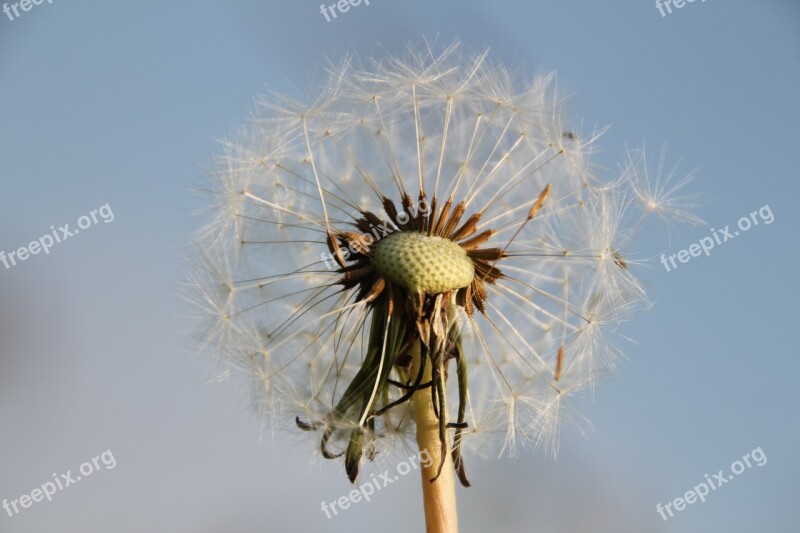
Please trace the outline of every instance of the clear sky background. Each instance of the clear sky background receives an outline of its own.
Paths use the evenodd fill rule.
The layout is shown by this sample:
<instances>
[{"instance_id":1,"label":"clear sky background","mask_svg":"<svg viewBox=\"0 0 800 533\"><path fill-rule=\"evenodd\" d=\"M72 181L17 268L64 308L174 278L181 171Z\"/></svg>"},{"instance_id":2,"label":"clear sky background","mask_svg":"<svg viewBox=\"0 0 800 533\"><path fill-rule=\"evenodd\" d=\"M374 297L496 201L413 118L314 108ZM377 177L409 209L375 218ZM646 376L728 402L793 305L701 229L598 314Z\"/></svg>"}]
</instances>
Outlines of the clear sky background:
<instances>
[{"instance_id":1,"label":"clear sky background","mask_svg":"<svg viewBox=\"0 0 800 533\"><path fill-rule=\"evenodd\" d=\"M588 127L613 125L600 142L609 161L619 160L623 146L669 147L669 158L683 172L698 170L689 192L700 194L698 215L718 229L768 203L775 218L669 273L656 261L639 271L656 304L623 331L638 343L622 343L627 355L618 372L569 412L593 422L585 437L567 423L557 462L540 452L470 466L474 487L458 492L462 532L795 532L800 530L800 468L798 311L798 225L800 116L800 5L795 1L698 0L662 18L652 1L444 1L372 0L326 23L317 1L45 1L12 21L0 13L0 249L8 252L109 202L115 216L8 270L0 264L0 498L14 499L109 449L118 463L11 517L0 509L0 533L163 531L169 533L379 531L386 533L421 531L423 519L416 471L329 521L319 507L351 490L338 465L309 463L311 440L299 447L293 438L262 436L260 421L248 411L248 392L238 380L208 383L219 372L189 348L194 325L175 289L188 267L182 256L200 199L187 190L202 182L222 139L247 117L252 96L267 88L290 92L320 78L327 57L383 55L424 37L445 44L457 38L472 46L489 46L494 58L531 75L557 70L560 90L570 96L570 112ZM665 523L655 506L670 501L759 446L767 458ZM709 227L685 226L674 231L664 250L673 253L709 235Z\"/></svg>"}]
</instances>

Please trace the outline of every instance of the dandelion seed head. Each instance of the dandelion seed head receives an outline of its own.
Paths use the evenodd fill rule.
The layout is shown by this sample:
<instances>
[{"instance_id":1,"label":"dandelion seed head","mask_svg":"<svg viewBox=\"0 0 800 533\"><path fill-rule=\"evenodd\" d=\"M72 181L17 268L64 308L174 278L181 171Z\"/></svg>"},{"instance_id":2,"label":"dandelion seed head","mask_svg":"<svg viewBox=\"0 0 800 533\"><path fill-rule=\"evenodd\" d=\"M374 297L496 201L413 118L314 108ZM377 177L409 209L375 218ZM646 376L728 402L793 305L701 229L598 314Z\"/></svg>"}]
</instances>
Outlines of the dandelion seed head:
<instances>
[{"instance_id":1,"label":"dandelion seed head","mask_svg":"<svg viewBox=\"0 0 800 533\"><path fill-rule=\"evenodd\" d=\"M435 236L428 236L419 232L397 232L381 240L376 246L371 261L377 272L384 276L389 280L415 293L437 294L468 286L474 278L474 265L463 249L448 239Z\"/></svg>"},{"instance_id":2,"label":"dandelion seed head","mask_svg":"<svg viewBox=\"0 0 800 533\"><path fill-rule=\"evenodd\" d=\"M646 298L629 257L640 224L649 214L691 221L675 191L683 186L650 185L633 155L628 157L622 179L607 178L590 160L602 130L585 133L567 119L552 75L538 76L526 83L491 61L487 52L470 53L455 44L440 51L410 46L403 55L374 60L359 68L348 60L328 68L328 78L309 103L272 93L259 98L251 121L225 146L215 174L211 214L196 238L199 259L188 285L206 319L203 329L207 347L250 376L258 409L277 428L298 427L319 439L317 449L324 459L345 456L345 470L354 481L361 460L379 458L409 445L415 422L409 399L425 386L434 389L441 428L458 453L491 456L543 445L555 450L566 397L593 387L597 377L613 370L619 352L606 338ZM420 360L433 367L431 383L422 383Z\"/></svg>"}]
</instances>

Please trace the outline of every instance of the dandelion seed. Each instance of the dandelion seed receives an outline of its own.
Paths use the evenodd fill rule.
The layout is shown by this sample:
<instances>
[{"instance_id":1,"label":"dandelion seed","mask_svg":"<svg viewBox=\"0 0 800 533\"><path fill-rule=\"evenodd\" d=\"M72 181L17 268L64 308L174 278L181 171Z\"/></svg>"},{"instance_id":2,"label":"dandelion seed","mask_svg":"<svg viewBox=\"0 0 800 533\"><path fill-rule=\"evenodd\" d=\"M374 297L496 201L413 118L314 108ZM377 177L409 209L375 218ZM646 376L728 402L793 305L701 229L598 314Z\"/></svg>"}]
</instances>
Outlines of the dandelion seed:
<instances>
[{"instance_id":1,"label":"dandelion seed","mask_svg":"<svg viewBox=\"0 0 800 533\"><path fill-rule=\"evenodd\" d=\"M692 213L690 209L694 207L692 195L680 194L693 177L693 172L676 181L676 168L666 173L665 169L666 159L666 147L662 147L655 170L649 169L645 150L630 151L625 161L624 176L630 183L644 216L654 214L669 222L677 220L692 224L704 224L703 220Z\"/></svg>"},{"instance_id":2,"label":"dandelion seed","mask_svg":"<svg viewBox=\"0 0 800 533\"><path fill-rule=\"evenodd\" d=\"M349 62L329 68L329 79L309 105L275 94L260 100L255 121L243 130L238 141L228 143L215 179L215 214L198 235L202 272L192 279L196 297L212 319L207 331L209 346L235 366L250 370L261 409L283 428L290 418L299 430L315 435L322 458L342 460L347 477L354 483L364 462L384 455L399 442L414 439L435 461L423 471L429 530L453 531L429 504L434 490L446 505L456 506L451 486L454 475L467 487L469 454L516 453L517 445L557 444L558 425L565 398L593 384L597 373L612 370L617 352L604 336L645 297L622 251L631 248L633 209L690 219L669 196L680 187L649 189L629 164L626 181L596 175L587 157L598 134L584 136L564 128L561 108L547 75L521 86L500 66L490 64L485 53L469 56L456 43L440 53L409 48L403 58L388 58L357 70Z\"/></svg>"},{"instance_id":3,"label":"dandelion seed","mask_svg":"<svg viewBox=\"0 0 800 533\"><path fill-rule=\"evenodd\" d=\"M564 348L562 344L558 350L556 364L556 369L554 374L554 378L553 378L556 382L560 380L563 369L563 364Z\"/></svg>"}]
</instances>

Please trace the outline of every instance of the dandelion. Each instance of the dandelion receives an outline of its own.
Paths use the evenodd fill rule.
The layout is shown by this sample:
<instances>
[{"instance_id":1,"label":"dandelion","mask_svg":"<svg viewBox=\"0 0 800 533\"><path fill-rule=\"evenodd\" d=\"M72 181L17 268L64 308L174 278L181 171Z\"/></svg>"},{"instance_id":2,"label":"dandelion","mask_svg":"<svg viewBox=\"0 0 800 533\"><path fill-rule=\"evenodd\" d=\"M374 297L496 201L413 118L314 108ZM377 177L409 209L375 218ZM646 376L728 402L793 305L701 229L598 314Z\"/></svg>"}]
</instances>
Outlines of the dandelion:
<instances>
[{"instance_id":1,"label":"dandelion","mask_svg":"<svg viewBox=\"0 0 800 533\"><path fill-rule=\"evenodd\" d=\"M640 179L602 178L588 159L598 134L584 136L566 126L550 75L522 84L483 53L470 55L455 44L440 52L410 47L404 54L355 67L350 60L328 69L328 78L308 104L271 93L258 101L253 120L226 147L214 177L212 217L197 237L198 267L190 285L208 320L203 330L209 346L252 378L257 404L272 423L314 435L322 458L340 460L350 481L356 483L361 466L412 440L433 459L422 471L427 530L456 531L454 479L469 487L467 468L471 455L517 454L518 447L547 444L556 450L559 420L567 397L593 387L596 377L613 369L618 352L608 335L645 298L627 257L637 225L652 212L663 216L661 189L648 189Z\"/></svg>"}]
</instances>

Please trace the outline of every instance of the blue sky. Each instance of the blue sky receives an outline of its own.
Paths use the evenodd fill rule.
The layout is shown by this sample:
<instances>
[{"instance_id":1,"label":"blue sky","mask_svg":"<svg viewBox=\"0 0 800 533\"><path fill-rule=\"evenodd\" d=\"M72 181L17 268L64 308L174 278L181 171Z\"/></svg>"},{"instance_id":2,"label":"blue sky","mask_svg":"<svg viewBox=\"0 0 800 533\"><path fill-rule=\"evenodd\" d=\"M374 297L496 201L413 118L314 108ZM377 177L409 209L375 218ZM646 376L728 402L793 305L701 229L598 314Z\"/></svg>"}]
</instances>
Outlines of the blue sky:
<instances>
[{"instance_id":1,"label":"blue sky","mask_svg":"<svg viewBox=\"0 0 800 533\"><path fill-rule=\"evenodd\" d=\"M558 462L537 452L472 467L473 488L459 492L462 532L509 531L791 532L800 525L796 477L800 469L797 407L798 343L792 336L798 298L798 174L795 156L800 140L800 5L790 1L695 1L662 17L652 1L370 1L327 23L316 1L114 2L52 0L10 19L0 15L0 249L8 252L107 203L115 216L9 269L0 266L0 499L14 499L109 449L118 463L11 517L0 510L0 531L13 533L51 531L210 533L220 531L360 531L382 522L385 533L421 530L422 518L417 476L408 475L369 503L358 504L330 521L319 509L321 501L338 498L351 490L341 472L331 464L309 466L307 446L286 435L262 435L260 421L248 411L247 390L236 380L208 383L219 371L190 348L194 323L174 289L188 267L182 255L202 201L188 190L203 183L220 140L247 118L252 96L268 88L297 94L320 77L327 57L382 55L423 39L489 47L494 58L530 76L555 70L570 112L588 128L610 125L599 161L614 165L625 147L646 144L654 156L663 143L679 172L697 171L689 192L699 194L698 214L710 225L677 227L665 252L674 253L767 204L775 218L668 273L656 260L639 272L656 304L623 330L638 342L622 344L627 356L617 372L573 408L593 424L586 436L565 424ZM665 522L655 506L670 501L759 446L767 459Z\"/></svg>"}]
</instances>

